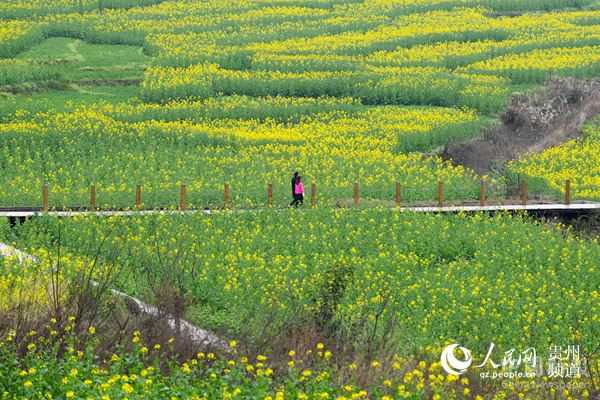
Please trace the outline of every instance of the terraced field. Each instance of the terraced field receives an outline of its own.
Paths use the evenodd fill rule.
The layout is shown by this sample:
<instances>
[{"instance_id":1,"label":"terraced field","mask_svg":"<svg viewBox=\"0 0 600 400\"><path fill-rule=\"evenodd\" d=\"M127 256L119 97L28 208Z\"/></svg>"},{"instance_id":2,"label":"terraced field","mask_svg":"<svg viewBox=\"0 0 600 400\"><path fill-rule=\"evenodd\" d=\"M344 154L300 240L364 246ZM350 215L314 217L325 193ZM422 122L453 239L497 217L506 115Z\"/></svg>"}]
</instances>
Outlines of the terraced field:
<instances>
[{"instance_id":1,"label":"terraced field","mask_svg":"<svg viewBox=\"0 0 600 400\"><path fill-rule=\"evenodd\" d=\"M356 2L166 2L132 9L129 2L82 2L79 8L58 2L44 7L12 1L4 5L0 53L5 57L0 64L0 84L5 92L1 111L4 156L0 207L39 205L41 185L48 182L54 207L86 205L89 186L96 185L103 206L129 206L135 185L145 186L145 206L166 206L174 202L181 183L188 184L194 206L212 205L222 196L223 183L229 182L235 204L242 206L263 204L267 182L284 187L290 170L302 170L308 182L316 182L326 204L348 197L352 183L360 180L365 198L391 199L396 180L406 188L406 200L433 199L437 181L446 180L450 200L476 199L479 176L418 153L478 135L481 127L490 123L515 91L523 91L553 75L592 77L597 75L598 11L576 9L593 3L528 1L511 4L490 1ZM502 177L494 177L499 191L504 185Z\"/></svg>"},{"instance_id":2,"label":"terraced field","mask_svg":"<svg viewBox=\"0 0 600 400\"><path fill-rule=\"evenodd\" d=\"M534 98L547 80L560 77L593 80L600 74L600 3L595 0L206 0L49 0L4 0L0 6L0 208L40 207L42 186L47 184L50 208L88 206L91 185L96 188L98 208L131 208L136 187L143 187L142 208L176 207L181 185L186 185L188 208L221 208L227 183L231 209L212 213L123 217L38 218L28 221L0 220L0 241L32 254L36 259L0 256L0 398L203 399L550 399L593 399L600 394L600 293L599 244L561 226L512 215L414 215L390 210L400 183L402 203L433 202L443 181L446 202L478 201L482 175L438 156L445 145L489 139L515 99ZM511 197L514 183L528 180L530 192L558 199L569 179L577 199L600 199L598 120L589 120L581 137L513 160L484 176L489 200ZM307 187L317 184L317 209L288 210L290 176L299 170ZM184 320L215 333L230 345L204 349L178 328ZM577 351L580 369L551 370L552 345ZM459 371L450 372L442 351L453 342L469 350L452 354ZM359 183L364 209L349 209L354 182ZM155 306L160 318L143 318L144 309L130 295ZM273 208L267 208L267 184L273 184ZM489 378L496 372L537 374ZM519 133L517 114L507 126Z\"/></svg>"}]
</instances>

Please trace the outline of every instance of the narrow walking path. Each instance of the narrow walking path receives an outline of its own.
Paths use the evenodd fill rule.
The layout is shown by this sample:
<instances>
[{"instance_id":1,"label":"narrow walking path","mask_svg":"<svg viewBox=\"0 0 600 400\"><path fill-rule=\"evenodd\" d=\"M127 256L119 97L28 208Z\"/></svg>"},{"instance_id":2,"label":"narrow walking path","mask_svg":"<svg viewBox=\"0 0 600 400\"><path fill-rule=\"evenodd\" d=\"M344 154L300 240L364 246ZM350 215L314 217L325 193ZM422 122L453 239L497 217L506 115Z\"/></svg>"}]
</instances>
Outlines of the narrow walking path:
<instances>
[{"instance_id":1,"label":"narrow walking path","mask_svg":"<svg viewBox=\"0 0 600 400\"><path fill-rule=\"evenodd\" d=\"M110 289L112 294L125 300L129 306L133 306L137 312L156 318L164 318L170 328L176 332L179 325L179 333L188 338L196 345L217 348L228 352L229 348L227 342L221 339L214 334L198 327L185 320L181 319L178 322L172 315L163 315L156 306L145 303L138 299L127 294L114 289ZM37 263L37 258L18 249L0 242L0 258L16 257L20 263L28 262ZM95 286L99 283L91 281Z\"/></svg>"},{"instance_id":2,"label":"narrow walking path","mask_svg":"<svg viewBox=\"0 0 600 400\"><path fill-rule=\"evenodd\" d=\"M423 206L386 208L402 212L429 213L456 213L505 212L537 212L574 213L584 213L596 211L600 211L600 203L592 202L582 202L568 205L559 203L498 205L452 205L440 207L436 206ZM17 209L0 211L0 217L11 218L25 218L43 216L63 217L94 216L104 217L117 216L122 216L180 214L193 214L200 213L207 214L229 212L258 212L282 210L287 208L265 208L250 209L210 209L187 210L183 211L158 209L154 210L108 210L94 211L88 210L66 211L21 210ZM303 206L302 210L312 210L311 206ZM381 209L381 207L367 207L374 209Z\"/></svg>"}]
</instances>

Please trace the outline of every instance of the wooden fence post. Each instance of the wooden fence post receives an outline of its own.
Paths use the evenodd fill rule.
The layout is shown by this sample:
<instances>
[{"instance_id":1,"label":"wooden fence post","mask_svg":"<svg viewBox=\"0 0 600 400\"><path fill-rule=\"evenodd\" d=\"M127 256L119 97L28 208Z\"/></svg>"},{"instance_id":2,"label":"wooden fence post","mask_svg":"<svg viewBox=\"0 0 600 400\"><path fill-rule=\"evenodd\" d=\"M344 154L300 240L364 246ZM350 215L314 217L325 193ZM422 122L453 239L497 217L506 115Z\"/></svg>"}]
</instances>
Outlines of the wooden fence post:
<instances>
[{"instance_id":1,"label":"wooden fence post","mask_svg":"<svg viewBox=\"0 0 600 400\"><path fill-rule=\"evenodd\" d=\"M357 207L359 206L360 202L360 192L359 183L357 182L354 183L353 192L353 198L354 206Z\"/></svg>"},{"instance_id":2,"label":"wooden fence post","mask_svg":"<svg viewBox=\"0 0 600 400\"><path fill-rule=\"evenodd\" d=\"M137 185L136 188L135 203L135 207L139 209L140 207L141 209L142 201L142 187L141 185Z\"/></svg>"},{"instance_id":3,"label":"wooden fence post","mask_svg":"<svg viewBox=\"0 0 600 400\"><path fill-rule=\"evenodd\" d=\"M565 204L567 205L571 205L572 196L571 189L571 180L569 179L566 180L565 189Z\"/></svg>"},{"instance_id":4,"label":"wooden fence post","mask_svg":"<svg viewBox=\"0 0 600 400\"><path fill-rule=\"evenodd\" d=\"M47 183L44 183L42 189L42 211L44 212L48 212L49 208L49 188Z\"/></svg>"},{"instance_id":5,"label":"wooden fence post","mask_svg":"<svg viewBox=\"0 0 600 400\"><path fill-rule=\"evenodd\" d=\"M311 207L316 207L317 201L317 190L316 183L312 183L311 186Z\"/></svg>"},{"instance_id":6,"label":"wooden fence post","mask_svg":"<svg viewBox=\"0 0 600 400\"><path fill-rule=\"evenodd\" d=\"M521 202L523 206L527 206L529 194L528 193L528 182L525 178L521 181L520 194L521 198Z\"/></svg>"},{"instance_id":7,"label":"wooden fence post","mask_svg":"<svg viewBox=\"0 0 600 400\"><path fill-rule=\"evenodd\" d=\"M395 186L395 203L396 207L400 207L401 205L401 185L398 181Z\"/></svg>"},{"instance_id":8,"label":"wooden fence post","mask_svg":"<svg viewBox=\"0 0 600 400\"><path fill-rule=\"evenodd\" d=\"M96 193L96 189L95 185L91 185L90 188L90 209L92 210L96 210L97 208Z\"/></svg>"},{"instance_id":9,"label":"wooden fence post","mask_svg":"<svg viewBox=\"0 0 600 400\"><path fill-rule=\"evenodd\" d=\"M186 207L186 196L187 188L185 184L181 184L180 188L179 199L179 210L181 211L185 211Z\"/></svg>"},{"instance_id":10,"label":"wooden fence post","mask_svg":"<svg viewBox=\"0 0 600 400\"><path fill-rule=\"evenodd\" d=\"M479 198L480 206L483 207L486 205L486 191L485 180L483 179L481 179L480 184L480 189Z\"/></svg>"},{"instance_id":11,"label":"wooden fence post","mask_svg":"<svg viewBox=\"0 0 600 400\"><path fill-rule=\"evenodd\" d=\"M270 183L269 182L267 189L268 205L270 209L273 205L273 185Z\"/></svg>"},{"instance_id":12,"label":"wooden fence post","mask_svg":"<svg viewBox=\"0 0 600 400\"><path fill-rule=\"evenodd\" d=\"M230 191L229 184L225 183L224 186L224 207L227 208L228 208L229 204Z\"/></svg>"},{"instance_id":13,"label":"wooden fence post","mask_svg":"<svg viewBox=\"0 0 600 400\"><path fill-rule=\"evenodd\" d=\"M438 206L440 207L444 207L445 196L444 195L444 183L443 181L439 181L438 184Z\"/></svg>"}]
</instances>

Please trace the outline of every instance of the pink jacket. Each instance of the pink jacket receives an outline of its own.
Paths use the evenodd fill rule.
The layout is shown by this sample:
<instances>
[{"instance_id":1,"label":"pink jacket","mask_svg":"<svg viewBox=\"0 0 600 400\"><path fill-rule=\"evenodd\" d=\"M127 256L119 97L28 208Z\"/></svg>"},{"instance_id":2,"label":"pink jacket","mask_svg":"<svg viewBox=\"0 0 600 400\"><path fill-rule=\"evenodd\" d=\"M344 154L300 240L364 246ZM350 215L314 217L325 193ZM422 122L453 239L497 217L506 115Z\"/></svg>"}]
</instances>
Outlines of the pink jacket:
<instances>
[{"instance_id":1,"label":"pink jacket","mask_svg":"<svg viewBox=\"0 0 600 400\"><path fill-rule=\"evenodd\" d=\"M297 194L304 194L304 187L302 182L298 183L296 183L294 189L294 193Z\"/></svg>"}]
</instances>

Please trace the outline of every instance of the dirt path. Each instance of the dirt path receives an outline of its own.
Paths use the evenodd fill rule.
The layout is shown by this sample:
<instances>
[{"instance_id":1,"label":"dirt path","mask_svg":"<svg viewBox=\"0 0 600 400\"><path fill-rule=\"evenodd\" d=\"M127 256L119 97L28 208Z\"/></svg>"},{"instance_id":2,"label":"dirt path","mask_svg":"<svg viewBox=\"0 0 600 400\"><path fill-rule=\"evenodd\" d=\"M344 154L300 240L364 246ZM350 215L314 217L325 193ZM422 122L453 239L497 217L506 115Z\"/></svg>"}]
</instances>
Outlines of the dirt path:
<instances>
[{"instance_id":1,"label":"dirt path","mask_svg":"<svg viewBox=\"0 0 600 400\"><path fill-rule=\"evenodd\" d=\"M582 128L586 122L600 113L600 81L580 81L572 79L560 79L551 82L539 92L529 97L516 96L502 117L503 123L488 130L481 137L468 142L447 145L441 154L444 159L471 169L482 175L502 171L506 163L532 153L539 153L546 149L582 136Z\"/></svg>"}]
</instances>

